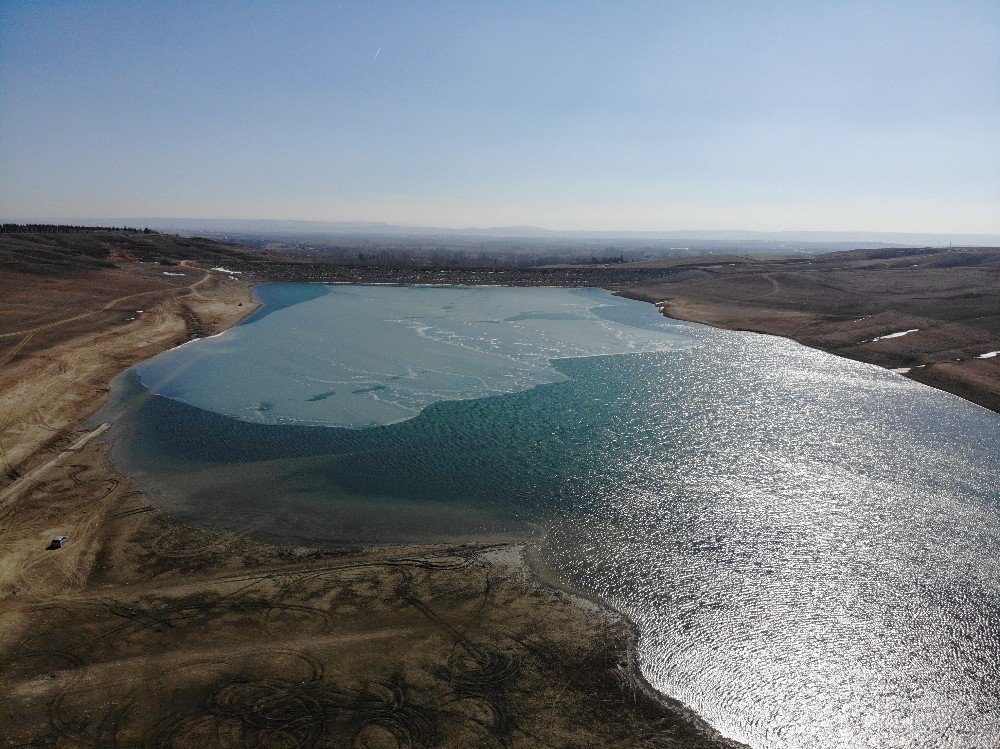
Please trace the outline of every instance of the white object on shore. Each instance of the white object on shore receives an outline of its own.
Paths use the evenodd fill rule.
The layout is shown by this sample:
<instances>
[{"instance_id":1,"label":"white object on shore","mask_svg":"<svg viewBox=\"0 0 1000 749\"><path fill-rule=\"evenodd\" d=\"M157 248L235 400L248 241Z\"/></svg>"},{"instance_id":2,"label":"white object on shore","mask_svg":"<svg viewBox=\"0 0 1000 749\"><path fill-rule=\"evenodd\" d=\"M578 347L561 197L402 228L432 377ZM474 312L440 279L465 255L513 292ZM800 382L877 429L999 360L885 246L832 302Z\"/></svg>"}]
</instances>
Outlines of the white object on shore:
<instances>
[{"instance_id":1,"label":"white object on shore","mask_svg":"<svg viewBox=\"0 0 1000 749\"><path fill-rule=\"evenodd\" d=\"M911 371L911 367L903 367L899 368L894 368L890 370L893 372L899 374L905 374Z\"/></svg>"},{"instance_id":2,"label":"white object on shore","mask_svg":"<svg viewBox=\"0 0 1000 749\"><path fill-rule=\"evenodd\" d=\"M181 273L177 273L173 272L163 271L163 275L172 276L184 276L187 274Z\"/></svg>"},{"instance_id":3,"label":"white object on shore","mask_svg":"<svg viewBox=\"0 0 1000 749\"><path fill-rule=\"evenodd\" d=\"M916 328L885 335L873 338L868 342L875 342L883 340L901 337L909 334L913 332L916 332L920 329Z\"/></svg>"},{"instance_id":4,"label":"white object on shore","mask_svg":"<svg viewBox=\"0 0 1000 749\"><path fill-rule=\"evenodd\" d=\"M992 351L977 356L976 358L983 359L993 358L1000 355L1000 350L996 351Z\"/></svg>"},{"instance_id":5,"label":"white object on shore","mask_svg":"<svg viewBox=\"0 0 1000 749\"><path fill-rule=\"evenodd\" d=\"M237 275L242 273L242 272L225 269L224 267L213 267L212 270L213 270L229 274Z\"/></svg>"}]
</instances>

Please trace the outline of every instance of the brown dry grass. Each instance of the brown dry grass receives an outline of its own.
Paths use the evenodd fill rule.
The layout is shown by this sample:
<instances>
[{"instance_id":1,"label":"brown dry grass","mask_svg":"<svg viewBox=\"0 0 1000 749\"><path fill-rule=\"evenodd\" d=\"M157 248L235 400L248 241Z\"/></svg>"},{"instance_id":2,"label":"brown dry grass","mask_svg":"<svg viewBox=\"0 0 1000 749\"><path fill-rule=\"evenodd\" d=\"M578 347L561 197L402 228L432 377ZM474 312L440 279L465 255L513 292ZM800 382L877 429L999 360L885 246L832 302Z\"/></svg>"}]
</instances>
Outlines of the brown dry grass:
<instances>
[{"instance_id":1,"label":"brown dry grass","mask_svg":"<svg viewBox=\"0 0 1000 749\"><path fill-rule=\"evenodd\" d=\"M725 328L781 335L834 354L888 368L912 368L905 376L958 395L995 411L1000 411L1000 358L980 359L981 354L1000 349L1000 248L965 248L961 249L852 251L804 258L720 258L679 261L663 265L665 276L620 288L628 296L658 303L667 316ZM917 328L917 332L897 338L873 340L887 334Z\"/></svg>"}]
</instances>

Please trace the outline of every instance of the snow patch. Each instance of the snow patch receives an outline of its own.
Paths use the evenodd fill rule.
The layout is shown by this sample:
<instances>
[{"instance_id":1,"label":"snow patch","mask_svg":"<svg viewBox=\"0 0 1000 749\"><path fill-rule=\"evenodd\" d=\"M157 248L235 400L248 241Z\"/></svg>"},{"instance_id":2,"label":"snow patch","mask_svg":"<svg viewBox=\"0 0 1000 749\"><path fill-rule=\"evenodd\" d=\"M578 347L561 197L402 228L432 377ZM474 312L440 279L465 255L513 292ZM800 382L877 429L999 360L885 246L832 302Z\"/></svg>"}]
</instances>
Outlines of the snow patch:
<instances>
[{"instance_id":1,"label":"snow patch","mask_svg":"<svg viewBox=\"0 0 1000 749\"><path fill-rule=\"evenodd\" d=\"M893 333L873 338L869 342L875 342L883 340L896 338L904 336L914 332L916 332L920 329L916 328L903 331Z\"/></svg>"}]
</instances>

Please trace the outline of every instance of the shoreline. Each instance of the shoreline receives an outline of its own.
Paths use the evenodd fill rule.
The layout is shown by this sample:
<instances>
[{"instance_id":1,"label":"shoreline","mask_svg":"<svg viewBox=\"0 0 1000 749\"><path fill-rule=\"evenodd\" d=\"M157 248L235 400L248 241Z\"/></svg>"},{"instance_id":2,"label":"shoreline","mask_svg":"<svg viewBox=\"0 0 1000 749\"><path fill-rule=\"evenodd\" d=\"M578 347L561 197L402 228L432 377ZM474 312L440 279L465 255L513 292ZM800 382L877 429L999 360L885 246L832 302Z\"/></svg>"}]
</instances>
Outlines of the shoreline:
<instances>
[{"instance_id":1,"label":"shoreline","mask_svg":"<svg viewBox=\"0 0 1000 749\"><path fill-rule=\"evenodd\" d=\"M549 686L547 670L567 668L574 674L557 693L562 701L576 702L576 708L565 710L568 715L589 710L591 722L587 726L551 725L554 736L572 740L619 735L622 742L608 740L608 745L630 746L629 731L648 736L649 725L671 725L662 733L668 747L735 747L740 745L722 738L697 714L651 688L639 671L636 655L637 634L634 625L612 607L547 577L520 552L517 563L499 583L489 581L498 562L482 560L498 548L517 553L519 545L486 546L464 543L377 547L333 551L279 546L241 535L175 524L130 479L120 474L108 463L109 446L98 439L81 445L79 427L106 402L110 377L170 347L181 325L191 333L190 315L196 315L198 333L217 334L239 323L259 307L252 299L252 282L223 277L203 300L205 309L213 309L211 294L224 281L239 289L222 319L207 324L180 301L213 274L205 270L205 276L183 292L158 303L148 312L160 339L150 343L148 331L114 329L55 344L64 356L89 350L96 338L115 349L114 364L87 368L92 396L69 393L48 406L48 420L61 417L64 423L56 429L57 439L42 439L45 430L34 432L34 447L15 464L10 461L0 508L19 518L19 525L0 524L0 533L11 546L0 570L0 624L4 624L0 645L0 684L5 684L12 708L7 715L21 714L22 720L6 727L8 735L33 739L60 732L49 720L29 707L47 699L67 701L62 680L78 686L98 679L91 688L100 703L109 702L100 687L109 669L127 668L115 644L102 645L108 660L86 665L87 653L69 656L71 634L47 634L61 643L57 650L67 655L45 656L40 663L25 663L18 653L38 651L51 625L50 601L58 600L63 611L85 606L66 630L108 627L86 602L95 594L122 598L122 605L147 611L138 620L130 614L125 621L139 622L138 639L125 649L144 662L159 662L184 655L174 647L161 653L146 642L155 635L142 633L150 626L162 633L182 627L176 614L152 615L142 589L183 590L225 590L234 575L241 580L263 565L268 574L296 575L303 564L336 576L345 565L336 563L357 560L350 569L413 568L407 576L418 591L439 589L442 583L435 576L448 576L454 566L470 565L484 577L484 605L495 585L506 588L511 601L499 608L488 626L506 633L511 626L508 617L517 619L516 630L521 638L541 628L547 667L522 665L521 671L537 672L536 685L526 691L533 697ZM442 623L451 613L432 612L410 594L388 608L392 615L406 623L411 606L421 613L418 623L403 626L426 627L426 618L440 625L435 638L463 630ZM61 533L71 537L68 547L53 553L39 551L47 536ZM579 642L593 642L599 665L576 661ZM146 730L139 712L120 722L115 731ZM266 641L259 644L275 662L264 671L287 667L284 656L272 651ZM482 644L470 647L463 634L456 642L476 660L485 657ZM461 601L473 594L461 592L478 581L456 580L450 584ZM187 676L176 678L172 688L193 692L206 686L191 685ZM214 626L222 642L245 629ZM333 660L358 657L366 648L355 645ZM315 610L311 603L296 603L270 610ZM218 546L243 549L241 557L215 553ZM177 559L195 560L207 556L214 561L207 567L189 560L177 567ZM605 704L610 696L617 707L584 707L596 699ZM600 610L599 622L590 617L585 601ZM540 708L529 701L522 706L527 716ZM336 636L330 642L316 641L315 647L336 647ZM82 696L69 701L84 701L87 713L95 707ZM537 722L538 727L550 727L552 715ZM520 652L522 658L537 652L534 646ZM492 704L494 713L507 711L500 703ZM465 559L442 565L434 559ZM398 593L382 592L389 603ZM48 497L43 508L36 504L40 496ZM547 614L543 620L535 609L540 606ZM569 689L574 680L581 680L580 688ZM505 579L523 574L523 581ZM54 668L52 680L43 677ZM139 691L153 688L144 682ZM259 677L259 665L250 668ZM241 294L240 307L232 306Z\"/></svg>"},{"instance_id":2,"label":"shoreline","mask_svg":"<svg viewBox=\"0 0 1000 749\"><path fill-rule=\"evenodd\" d=\"M697 324L721 330L773 336L791 341L802 346L853 361L871 365L897 374L918 383L935 389L973 405L995 413L1000 413L1000 401L995 401L991 390L969 392L963 387L949 386L945 383L924 377L919 377L911 373L913 368L929 368L935 365L918 365L914 367L893 367L872 363L863 358L850 356L835 348L827 347L811 341L801 339L792 334L768 329L762 325L751 326L739 324L729 324L712 320L709 315L700 316L689 312L679 312L667 301L655 301L639 294L632 295L629 290L617 290L612 293L631 299L648 303L656 307L660 314L669 319ZM993 357L984 358L976 356L972 358L988 360ZM898 364L902 365L904 360L899 360Z\"/></svg>"},{"instance_id":3,"label":"shoreline","mask_svg":"<svg viewBox=\"0 0 1000 749\"><path fill-rule=\"evenodd\" d=\"M566 593L580 600L579 605L592 607L619 627L624 628L629 633L628 645L625 653L627 666L632 678L646 697L658 703L666 710L679 714L697 730L713 741L728 749L751 749L748 745L724 735L713 726L698 712L684 703L656 689L646 678L642 672L638 657L638 646L641 634L638 626L623 613L606 601L559 579L542 560L540 551L534 543L512 543L512 547L519 548L523 563L529 574L533 575L546 586Z\"/></svg>"},{"instance_id":4,"label":"shoreline","mask_svg":"<svg viewBox=\"0 0 1000 749\"><path fill-rule=\"evenodd\" d=\"M1000 359L985 355L1000 348L1000 248L903 248L883 251L862 250L786 259L733 256L664 266L662 276L614 286L617 294L654 304L668 317L730 330L777 335L824 352L887 369L1000 414Z\"/></svg>"},{"instance_id":5,"label":"shoreline","mask_svg":"<svg viewBox=\"0 0 1000 749\"><path fill-rule=\"evenodd\" d=\"M982 354L1000 349L1000 292L1000 248L898 248L882 250L855 250L804 256L759 256L732 254L610 264L537 266L523 268L371 266L275 259L258 267L261 276L277 282L345 283L401 285L468 285L598 287L640 301L669 304L671 318L727 329L778 335L826 352L899 372L909 378L1000 413L1000 357L982 358ZM912 335L887 339L894 332L914 330Z\"/></svg>"},{"instance_id":6,"label":"shoreline","mask_svg":"<svg viewBox=\"0 0 1000 749\"><path fill-rule=\"evenodd\" d=\"M107 400L111 380L123 371L170 348L223 332L244 319L259 308L251 295L242 293L252 285L202 269L188 269L202 271L202 277L186 285L150 292L163 296L134 318L103 325L99 312L87 313L89 327L66 336L60 331L66 324L61 320L10 335L22 336L22 341L8 357L0 377L0 407L5 418L1 426L6 432L0 462L4 470L0 478L0 488L37 465L44 453L59 449ZM51 331L54 339L48 346L38 333ZM22 350L22 344L31 341L32 350Z\"/></svg>"}]
</instances>

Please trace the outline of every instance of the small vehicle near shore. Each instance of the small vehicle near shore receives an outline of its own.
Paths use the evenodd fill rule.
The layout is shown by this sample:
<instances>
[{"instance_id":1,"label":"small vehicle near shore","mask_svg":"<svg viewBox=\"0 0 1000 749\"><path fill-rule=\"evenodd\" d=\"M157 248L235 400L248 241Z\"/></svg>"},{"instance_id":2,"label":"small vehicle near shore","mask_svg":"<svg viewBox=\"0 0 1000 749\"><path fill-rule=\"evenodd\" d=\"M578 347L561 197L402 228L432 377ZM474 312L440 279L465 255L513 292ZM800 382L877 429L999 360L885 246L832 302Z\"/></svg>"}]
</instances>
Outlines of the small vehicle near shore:
<instances>
[{"instance_id":1,"label":"small vehicle near shore","mask_svg":"<svg viewBox=\"0 0 1000 749\"><path fill-rule=\"evenodd\" d=\"M68 536L63 535L61 536L54 537L47 548L47 550L54 550L62 548L69 540Z\"/></svg>"}]
</instances>

